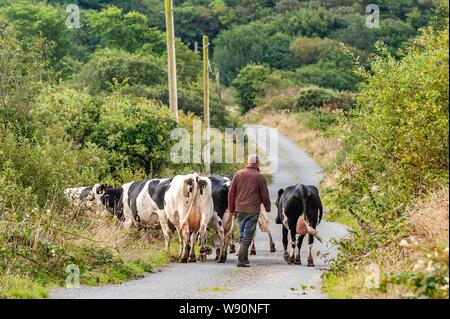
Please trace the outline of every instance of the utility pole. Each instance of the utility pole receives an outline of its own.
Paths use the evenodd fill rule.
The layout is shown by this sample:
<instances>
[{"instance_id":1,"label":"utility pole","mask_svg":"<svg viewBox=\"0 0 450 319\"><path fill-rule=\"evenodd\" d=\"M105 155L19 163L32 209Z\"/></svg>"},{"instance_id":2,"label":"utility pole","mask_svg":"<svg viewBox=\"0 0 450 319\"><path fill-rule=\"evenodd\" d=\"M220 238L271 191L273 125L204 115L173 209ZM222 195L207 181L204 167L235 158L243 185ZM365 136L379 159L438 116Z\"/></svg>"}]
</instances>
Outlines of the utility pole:
<instances>
[{"instance_id":1,"label":"utility pole","mask_svg":"<svg viewBox=\"0 0 450 319\"><path fill-rule=\"evenodd\" d=\"M210 165L211 165L210 160L211 159L210 152L210 135L209 128L210 130L209 109L209 41L207 36L203 34L203 78L204 100L204 119L205 139L206 145L205 143L204 159L205 169L205 173L209 176L211 172Z\"/></svg>"},{"instance_id":2,"label":"utility pole","mask_svg":"<svg viewBox=\"0 0 450 319\"><path fill-rule=\"evenodd\" d=\"M166 27L167 43L168 67L169 96L169 102L170 110L178 124L178 107L177 84L176 57L175 48L175 35L174 30L173 7L173 0L165 0Z\"/></svg>"}]
</instances>

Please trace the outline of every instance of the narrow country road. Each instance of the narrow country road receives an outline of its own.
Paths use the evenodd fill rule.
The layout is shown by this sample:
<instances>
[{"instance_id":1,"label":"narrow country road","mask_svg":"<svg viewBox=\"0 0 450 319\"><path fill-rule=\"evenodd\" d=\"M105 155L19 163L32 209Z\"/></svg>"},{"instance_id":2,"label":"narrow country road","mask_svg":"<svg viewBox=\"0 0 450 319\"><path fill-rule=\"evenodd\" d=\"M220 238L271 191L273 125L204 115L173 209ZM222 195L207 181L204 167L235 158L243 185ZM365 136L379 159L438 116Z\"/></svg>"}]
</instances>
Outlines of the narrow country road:
<instances>
[{"instance_id":1,"label":"narrow country road","mask_svg":"<svg viewBox=\"0 0 450 319\"><path fill-rule=\"evenodd\" d=\"M199 263L181 264L174 263L161 268L141 279L126 282L118 285L98 287L84 287L77 289L70 289L60 288L52 291L50 298L115 298L119 299L166 298L235 298L239 299L252 298L327 298L321 291L321 271L327 267L326 260L335 256L336 251L328 241L345 235L346 229L343 225L329 222L322 222L317 228L323 238L325 245L315 241L313 249L316 267L312 268L306 268L306 241L303 246L301 256L303 265L288 265L284 260L281 239L281 225L277 225L273 222L276 214L275 200L279 189L300 182L307 184L318 185L322 175L321 169L309 156L286 137L279 134L278 142L279 146L279 154L278 169L273 175L273 179L269 189L272 201L272 211L269 215L273 237L277 248L277 253L270 253L267 235L258 231L256 242L257 256L250 256L251 268L237 268L235 254L229 254L229 258L226 264L218 264L209 255L207 262L203 264Z\"/></svg>"}]
</instances>

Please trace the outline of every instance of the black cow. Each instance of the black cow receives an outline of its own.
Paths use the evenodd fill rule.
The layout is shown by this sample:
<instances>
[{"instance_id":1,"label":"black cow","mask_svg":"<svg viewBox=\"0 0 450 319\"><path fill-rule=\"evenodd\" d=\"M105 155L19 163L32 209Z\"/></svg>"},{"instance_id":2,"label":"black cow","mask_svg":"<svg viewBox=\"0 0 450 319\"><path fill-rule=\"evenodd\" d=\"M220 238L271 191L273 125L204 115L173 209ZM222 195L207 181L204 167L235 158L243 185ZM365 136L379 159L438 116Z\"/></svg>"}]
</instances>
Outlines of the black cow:
<instances>
[{"instance_id":1,"label":"black cow","mask_svg":"<svg viewBox=\"0 0 450 319\"><path fill-rule=\"evenodd\" d=\"M228 246L232 239L235 224L235 220L230 214L228 210L228 195L231 182L230 178L226 177L218 176L211 176L210 178L212 185L212 196L214 207L215 212L222 222L222 226L224 230L224 240L222 252L220 256L219 239L216 235L215 241L216 249L216 260L222 263L226 261L227 257L227 252ZM233 243L230 247L230 253L235 252L235 247ZM214 226L210 224L210 228L214 228Z\"/></svg>"},{"instance_id":2,"label":"black cow","mask_svg":"<svg viewBox=\"0 0 450 319\"><path fill-rule=\"evenodd\" d=\"M279 189L278 196L276 203L278 210L278 214L276 220L276 224L284 224L282 229L284 252L284 258L288 264L301 264L300 255L300 251L303 239L308 233L308 267L313 267L314 263L311 251L315 236L321 243L322 241L315 229L322 219L323 213L323 208L318 190L315 186L311 185L296 184L285 189ZM288 252L288 238L292 248L291 253ZM297 234L301 235L296 241ZM297 245L298 251L295 250Z\"/></svg>"}]
</instances>

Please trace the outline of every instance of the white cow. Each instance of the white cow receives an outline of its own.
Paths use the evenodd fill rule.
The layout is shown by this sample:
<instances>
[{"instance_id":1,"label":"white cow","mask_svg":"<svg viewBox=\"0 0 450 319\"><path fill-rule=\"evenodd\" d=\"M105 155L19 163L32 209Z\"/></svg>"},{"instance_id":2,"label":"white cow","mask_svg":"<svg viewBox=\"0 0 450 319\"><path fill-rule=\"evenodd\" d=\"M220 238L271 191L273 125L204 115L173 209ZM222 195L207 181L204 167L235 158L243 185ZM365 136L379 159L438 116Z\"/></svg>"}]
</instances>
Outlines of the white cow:
<instances>
[{"instance_id":1,"label":"white cow","mask_svg":"<svg viewBox=\"0 0 450 319\"><path fill-rule=\"evenodd\" d=\"M182 175L175 176L172 180L164 198L165 204L165 211L170 222L174 225L178 232L180 240L180 262L196 262L194 247L199 234L201 247L200 252L199 261L205 261L208 250L206 245L207 235L207 227L215 217L213 201L211 195L211 183L208 178L202 177L196 174ZM223 228L218 224L220 236L223 238Z\"/></svg>"}]
</instances>

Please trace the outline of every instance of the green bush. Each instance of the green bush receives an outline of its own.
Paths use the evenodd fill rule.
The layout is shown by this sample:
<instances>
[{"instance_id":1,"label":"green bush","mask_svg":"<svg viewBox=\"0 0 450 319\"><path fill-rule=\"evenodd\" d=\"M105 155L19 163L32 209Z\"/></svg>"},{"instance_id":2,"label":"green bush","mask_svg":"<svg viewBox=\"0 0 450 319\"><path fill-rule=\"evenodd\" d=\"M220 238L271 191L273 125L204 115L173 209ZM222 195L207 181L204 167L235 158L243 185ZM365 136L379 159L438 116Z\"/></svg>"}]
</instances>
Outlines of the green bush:
<instances>
[{"instance_id":1,"label":"green bush","mask_svg":"<svg viewBox=\"0 0 450 319\"><path fill-rule=\"evenodd\" d=\"M73 89L65 88L61 86L57 86L47 90L40 96L31 112L33 120L38 124L38 129L47 130L49 134L57 134L57 128L61 129L61 135L67 135L70 139L79 144L83 144L87 139L95 130L99 118L100 106L98 102L94 97L87 94L79 92Z\"/></svg>"},{"instance_id":2,"label":"green bush","mask_svg":"<svg viewBox=\"0 0 450 319\"><path fill-rule=\"evenodd\" d=\"M8 123L14 127L16 131L26 135L29 122L29 113L36 98L44 87L48 84L51 73L48 69L48 64L45 58L49 48L44 39L37 37L27 41L21 41L19 32L0 18L0 70L1 78L0 121L0 126L3 123Z\"/></svg>"},{"instance_id":3,"label":"green bush","mask_svg":"<svg viewBox=\"0 0 450 319\"><path fill-rule=\"evenodd\" d=\"M290 49L293 54L293 58L299 60L302 65L312 64L316 63L319 59L321 54L327 50L338 45L335 41L327 39L323 39L316 37L309 38L307 37L298 37L291 42Z\"/></svg>"},{"instance_id":4,"label":"green bush","mask_svg":"<svg viewBox=\"0 0 450 319\"><path fill-rule=\"evenodd\" d=\"M318 59L318 63L303 66L296 70L296 76L301 83L323 87L343 91L355 91L360 80L353 72L353 58L345 53L341 48L331 47L322 52ZM359 52L352 49L349 50L359 56Z\"/></svg>"},{"instance_id":5,"label":"green bush","mask_svg":"<svg viewBox=\"0 0 450 319\"><path fill-rule=\"evenodd\" d=\"M164 83L166 78L166 72L162 58L158 56L148 54L130 53L117 49L102 49L95 52L88 63L87 62L75 78L75 86L79 88L87 88L90 94L97 94L103 91L110 92L114 91L117 86L126 85L133 85L140 84L149 86Z\"/></svg>"},{"instance_id":6,"label":"green bush","mask_svg":"<svg viewBox=\"0 0 450 319\"><path fill-rule=\"evenodd\" d=\"M351 108L354 103L354 96L350 93L341 92L337 92L332 90L320 88L308 88L303 90L295 97L294 102L294 110L301 111L320 108L324 107L332 109L346 109Z\"/></svg>"},{"instance_id":7,"label":"green bush","mask_svg":"<svg viewBox=\"0 0 450 319\"><path fill-rule=\"evenodd\" d=\"M267 66L259 65L255 65L251 64L246 66L238 75L232 84L236 88L241 107L241 112L244 113L256 106L257 99L263 97L269 88L270 70Z\"/></svg>"},{"instance_id":8,"label":"green bush","mask_svg":"<svg viewBox=\"0 0 450 319\"><path fill-rule=\"evenodd\" d=\"M136 97L126 96L116 94L102 99L99 121L95 130L91 137L93 142L111 152L116 154L125 161L125 166L135 169L142 168L148 174L158 173L163 167L169 163L169 150L172 144L170 137L171 130L176 127L176 123L173 119L167 107L162 106L159 102Z\"/></svg>"}]
</instances>

